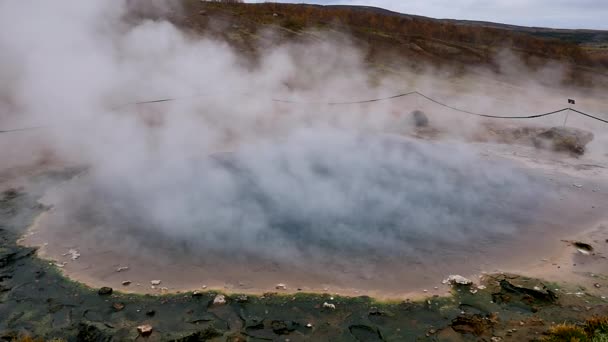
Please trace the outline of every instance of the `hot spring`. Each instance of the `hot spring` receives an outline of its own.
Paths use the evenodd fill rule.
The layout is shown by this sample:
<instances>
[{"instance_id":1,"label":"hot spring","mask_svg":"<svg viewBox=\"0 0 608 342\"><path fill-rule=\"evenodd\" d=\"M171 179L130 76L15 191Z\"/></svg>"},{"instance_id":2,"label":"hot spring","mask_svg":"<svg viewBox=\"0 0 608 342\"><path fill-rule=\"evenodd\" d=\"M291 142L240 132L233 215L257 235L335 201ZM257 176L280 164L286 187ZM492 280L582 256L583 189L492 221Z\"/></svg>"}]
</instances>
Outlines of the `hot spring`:
<instances>
[{"instance_id":1,"label":"hot spring","mask_svg":"<svg viewBox=\"0 0 608 342\"><path fill-rule=\"evenodd\" d=\"M243 292L264 292L283 282L289 290L326 291L396 296L436 286L449 274L471 275L522 264L551 247L551 243L542 244L548 234L566 233L572 223L585 221L577 207L582 205L578 197L564 193L565 182L550 181L541 173L504 159L485 157L477 147L459 142L430 142L389 135L370 135L330 129L306 129L282 138L243 145L233 151L182 158L140 158L128 168L91 168L58 187L43 200L53 207L35 225L29 243L43 246L42 253L61 262L67 274L86 283L119 287L122 281L132 281L126 291L154 292L149 281L157 279L170 290L191 290L205 286ZM77 260L68 260L66 254L71 248L81 254Z\"/></svg>"}]
</instances>

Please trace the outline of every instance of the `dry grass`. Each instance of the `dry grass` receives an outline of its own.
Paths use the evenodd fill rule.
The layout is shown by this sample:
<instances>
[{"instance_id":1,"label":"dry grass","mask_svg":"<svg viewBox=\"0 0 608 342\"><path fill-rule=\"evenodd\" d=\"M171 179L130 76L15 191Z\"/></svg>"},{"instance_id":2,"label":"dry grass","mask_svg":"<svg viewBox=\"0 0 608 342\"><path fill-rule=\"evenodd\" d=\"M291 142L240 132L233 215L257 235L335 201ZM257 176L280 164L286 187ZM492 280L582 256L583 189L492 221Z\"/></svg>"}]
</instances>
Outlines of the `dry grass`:
<instances>
[{"instance_id":1,"label":"dry grass","mask_svg":"<svg viewBox=\"0 0 608 342\"><path fill-rule=\"evenodd\" d=\"M545 341L552 342L608 342L608 316L592 317L580 325L564 323L553 326L548 332Z\"/></svg>"}]
</instances>

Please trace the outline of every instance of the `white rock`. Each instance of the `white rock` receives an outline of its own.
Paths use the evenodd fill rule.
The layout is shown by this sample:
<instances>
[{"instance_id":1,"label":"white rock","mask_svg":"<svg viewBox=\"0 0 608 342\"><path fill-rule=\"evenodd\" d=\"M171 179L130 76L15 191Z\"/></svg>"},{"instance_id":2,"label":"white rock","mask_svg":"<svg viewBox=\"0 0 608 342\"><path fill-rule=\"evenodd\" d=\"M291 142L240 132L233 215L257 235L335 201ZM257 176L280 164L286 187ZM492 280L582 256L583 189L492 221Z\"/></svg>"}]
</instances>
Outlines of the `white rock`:
<instances>
[{"instance_id":1,"label":"white rock","mask_svg":"<svg viewBox=\"0 0 608 342\"><path fill-rule=\"evenodd\" d=\"M284 284L282 283L278 283L280 284L277 284L275 288L279 290L286 290L287 288L288 287Z\"/></svg>"},{"instance_id":2,"label":"white rock","mask_svg":"<svg viewBox=\"0 0 608 342\"><path fill-rule=\"evenodd\" d=\"M331 303L324 302L323 304L323 308L328 308L333 310L337 309L336 308L335 304L331 304Z\"/></svg>"},{"instance_id":3,"label":"white rock","mask_svg":"<svg viewBox=\"0 0 608 342\"><path fill-rule=\"evenodd\" d=\"M120 272L128 270L130 268L127 266L121 266L117 268L116 271L116 272Z\"/></svg>"},{"instance_id":4,"label":"white rock","mask_svg":"<svg viewBox=\"0 0 608 342\"><path fill-rule=\"evenodd\" d=\"M311 328L314 326L310 323L309 323L307 324L306 325L307 328Z\"/></svg>"},{"instance_id":5,"label":"white rock","mask_svg":"<svg viewBox=\"0 0 608 342\"><path fill-rule=\"evenodd\" d=\"M213 305L222 305L226 304L226 299L224 295L220 294L217 294L213 301Z\"/></svg>"},{"instance_id":6,"label":"white rock","mask_svg":"<svg viewBox=\"0 0 608 342\"><path fill-rule=\"evenodd\" d=\"M151 285L156 286L160 285L161 284L161 280L152 280L151 283Z\"/></svg>"},{"instance_id":7,"label":"white rock","mask_svg":"<svg viewBox=\"0 0 608 342\"><path fill-rule=\"evenodd\" d=\"M442 281L443 284L449 284L453 285L456 284L465 285L469 285L473 284L473 281L462 276L458 275L449 275L448 278Z\"/></svg>"}]
</instances>

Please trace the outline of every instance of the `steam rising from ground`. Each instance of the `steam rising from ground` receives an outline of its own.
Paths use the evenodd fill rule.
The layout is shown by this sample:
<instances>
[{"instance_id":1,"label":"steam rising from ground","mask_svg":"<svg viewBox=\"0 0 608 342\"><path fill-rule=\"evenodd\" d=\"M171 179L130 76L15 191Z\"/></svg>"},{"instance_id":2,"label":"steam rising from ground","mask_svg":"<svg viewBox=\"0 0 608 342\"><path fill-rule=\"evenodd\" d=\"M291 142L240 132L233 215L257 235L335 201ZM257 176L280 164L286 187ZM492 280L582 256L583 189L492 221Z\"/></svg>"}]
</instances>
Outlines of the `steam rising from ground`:
<instances>
[{"instance_id":1,"label":"steam rising from ground","mask_svg":"<svg viewBox=\"0 0 608 342\"><path fill-rule=\"evenodd\" d=\"M138 247L155 245L154 236L166 246L174 242L195 255L232 254L288 262L320 262L334 259L371 258L398 259L438 245L460 246L499 234L508 234L533 221L537 200L544 189L523 173L504 163L493 164L485 162L461 146L449 147L395 137L359 136L343 131L316 128L297 132L284 141L255 144L232 153L186 160L153 160L138 165L139 169L117 177L106 178L94 171L66 189L57 207L67 211L66 218L80 218L79 222L67 222L85 227L97 224L106 233L116 231L124 236L132 234L142 240ZM99 183L99 179L111 181Z\"/></svg>"},{"instance_id":2,"label":"steam rising from ground","mask_svg":"<svg viewBox=\"0 0 608 342\"><path fill-rule=\"evenodd\" d=\"M291 261L361 256L398 258L413 252L420 242L440 244L447 240L459 244L490 234L511 232L529 221L542 186L509 165L483 162L473 150L462 145L449 146L386 136L379 132L405 132L413 127L403 116L413 109L414 102L378 103L371 106L304 106L275 103L272 98L325 100L367 98L390 94L409 82L384 79L373 81L361 55L345 41L313 44L287 44L267 50L253 67L223 42L186 35L164 20L125 21L131 10L158 14L168 9L155 2L153 7L142 7L142 1L71 1L54 2L34 1L0 1L0 102L3 125L50 125L28 136L17 149L14 141L1 143L6 165L50 152L54 158L89 166L87 173L59 190L53 200L63 224L77 223L104 236L115 233L131 245L178 244L195 253L227 253L238 250L242 255ZM168 97L184 97L182 101L151 105L120 105L136 101ZM445 116L440 123L460 133L468 129L460 119ZM481 107L494 108L492 104L479 100Z\"/></svg>"}]
</instances>

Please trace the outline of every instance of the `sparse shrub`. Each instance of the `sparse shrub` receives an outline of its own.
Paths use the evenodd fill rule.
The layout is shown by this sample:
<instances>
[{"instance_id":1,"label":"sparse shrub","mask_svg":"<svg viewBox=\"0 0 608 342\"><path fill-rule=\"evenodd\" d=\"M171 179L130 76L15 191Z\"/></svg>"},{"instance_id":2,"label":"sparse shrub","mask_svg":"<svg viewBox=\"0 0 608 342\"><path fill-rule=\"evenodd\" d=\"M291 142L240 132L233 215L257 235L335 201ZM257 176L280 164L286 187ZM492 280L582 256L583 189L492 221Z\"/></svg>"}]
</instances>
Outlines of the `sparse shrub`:
<instances>
[{"instance_id":1,"label":"sparse shrub","mask_svg":"<svg viewBox=\"0 0 608 342\"><path fill-rule=\"evenodd\" d=\"M549 331L549 336L545 341L552 342L583 342L590 341L584 329L578 326L571 324L563 323L553 326Z\"/></svg>"}]
</instances>

